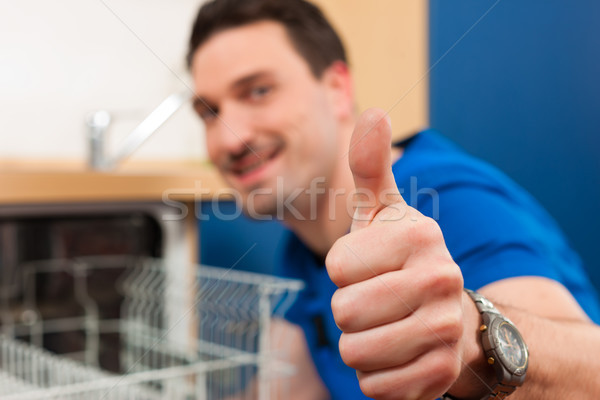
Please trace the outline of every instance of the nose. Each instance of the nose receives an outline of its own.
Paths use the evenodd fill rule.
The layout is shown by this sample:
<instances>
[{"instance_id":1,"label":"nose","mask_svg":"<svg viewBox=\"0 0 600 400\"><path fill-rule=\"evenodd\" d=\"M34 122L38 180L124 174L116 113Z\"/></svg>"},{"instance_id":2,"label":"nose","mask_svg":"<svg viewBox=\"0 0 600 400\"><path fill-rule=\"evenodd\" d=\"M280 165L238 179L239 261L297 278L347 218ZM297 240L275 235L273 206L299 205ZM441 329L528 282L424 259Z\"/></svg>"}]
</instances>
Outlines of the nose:
<instances>
[{"instance_id":1,"label":"nose","mask_svg":"<svg viewBox=\"0 0 600 400\"><path fill-rule=\"evenodd\" d=\"M253 139L253 135L252 120L248 112L233 104L224 104L221 108L219 115L217 134L221 145L224 150L231 154L239 154L248 148Z\"/></svg>"}]
</instances>

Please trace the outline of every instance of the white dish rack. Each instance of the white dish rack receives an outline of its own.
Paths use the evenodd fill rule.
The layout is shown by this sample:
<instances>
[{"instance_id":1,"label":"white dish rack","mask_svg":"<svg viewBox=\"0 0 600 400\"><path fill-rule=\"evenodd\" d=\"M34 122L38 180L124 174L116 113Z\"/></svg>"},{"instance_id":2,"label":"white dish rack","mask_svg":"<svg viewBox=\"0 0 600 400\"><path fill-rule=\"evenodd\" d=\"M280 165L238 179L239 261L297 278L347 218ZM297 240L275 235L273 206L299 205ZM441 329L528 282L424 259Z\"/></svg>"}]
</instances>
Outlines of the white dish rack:
<instances>
[{"instance_id":1,"label":"white dish rack","mask_svg":"<svg viewBox=\"0 0 600 400\"><path fill-rule=\"evenodd\" d=\"M129 259L105 257L88 257L80 259L38 261L24 265L20 278L11 280L12 292L23 303L15 306L14 301L4 296L0 310L1 333L0 340L0 399L12 400L33 399L175 399L189 400L196 399L270 399L274 386L283 387L282 383L295 372L282 353L273 350L272 324L291 305L302 286L301 282L252 273L205 266L195 266L184 273L155 259ZM69 275L78 315L45 318L36 299L44 279L53 273ZM95 271L126 264L125 272L116 283L121 295L119 318L104 318L98 303L89 292ZM71 354L55 354L43 348L46 335L58 337L75 329L84 345L82 350ZM119 372L104 371L99 360L105 334L117 336Z\"/></svg>"}]
</instances>

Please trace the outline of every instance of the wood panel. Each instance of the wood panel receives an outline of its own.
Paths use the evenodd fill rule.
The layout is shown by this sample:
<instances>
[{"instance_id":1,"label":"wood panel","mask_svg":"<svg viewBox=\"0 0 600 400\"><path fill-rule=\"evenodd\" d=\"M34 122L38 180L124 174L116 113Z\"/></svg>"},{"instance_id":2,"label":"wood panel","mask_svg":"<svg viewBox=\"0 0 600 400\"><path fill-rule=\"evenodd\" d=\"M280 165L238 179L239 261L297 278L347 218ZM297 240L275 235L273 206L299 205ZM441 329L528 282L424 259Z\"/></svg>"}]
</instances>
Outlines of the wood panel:
<instances>
[{"instance_id":1,"label":"wood panel","mask_svg":"<svg viewBox=\"0 0 600 400\"><path fill-rule=\"evenodd\" d=\"M347 47L351 68L354 72L359 109L363 110L370 107L380 107L390 112L396 138L405 137L416 131L428 126L428 80L427 76L428 30L428 1L421 0L314 0L323 10L340 33Z\"/></svg>"},{"instance_id":2,"label":"wood panel","mask_svg":"<svg viewBox=\"0 0 600 400\"><path fill-rule=\"evenodd\" d=\"M124 168L114 172L97 172L82 168L40 162L12 162L10 167L0 162L0 204L70 203L81 202L116 201L162 201L166 198L173 201L192 202L202 199L208 199L226 187L217 172L212 166L204 164L193 167L166 165L162 169L159 161L150 168Z\"/></svg>"}]
</instances>

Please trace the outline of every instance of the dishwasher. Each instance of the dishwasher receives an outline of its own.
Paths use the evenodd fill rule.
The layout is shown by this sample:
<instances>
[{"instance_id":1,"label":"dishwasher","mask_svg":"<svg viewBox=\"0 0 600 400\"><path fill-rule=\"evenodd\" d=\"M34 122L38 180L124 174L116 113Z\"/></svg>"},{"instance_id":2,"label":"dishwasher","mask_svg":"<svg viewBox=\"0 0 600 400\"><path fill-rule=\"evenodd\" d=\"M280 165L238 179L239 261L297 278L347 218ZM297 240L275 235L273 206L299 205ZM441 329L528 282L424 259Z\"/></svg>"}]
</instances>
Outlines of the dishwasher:
<instances>
[{"instance_id":1,"label":"dishwasher","mask_svg":"<svg viewBox=\"0 0 600 400\"><path fill-rule=\"evenodd\" d=\"M19 266L19 275L4 286L12 295L3 295L0 307L0 398L7 400L30 399L270 399L276 385L280 392L295 371L282 349L294 345L289 343L276 349L273 343L285 341L285 337L277 337L273 326L295 299L303 282L248 272L200 265L174 266L160 258L125 255L103 255L28 261ZM43 298L46 290L54 290L54 305L49 308ZM61 276L59 287L52 287L53 276Z\"/></svg>"}]
</instances>

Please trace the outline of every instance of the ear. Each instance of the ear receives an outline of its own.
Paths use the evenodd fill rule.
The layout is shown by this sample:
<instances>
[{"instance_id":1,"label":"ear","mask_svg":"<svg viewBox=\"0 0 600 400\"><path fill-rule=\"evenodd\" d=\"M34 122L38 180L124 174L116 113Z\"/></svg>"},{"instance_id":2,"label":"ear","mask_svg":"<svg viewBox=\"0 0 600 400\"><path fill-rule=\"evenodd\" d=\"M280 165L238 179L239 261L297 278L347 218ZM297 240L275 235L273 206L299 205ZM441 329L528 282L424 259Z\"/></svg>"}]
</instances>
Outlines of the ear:
<instances>
[{"instance_id":1,"label":"ear","mask_svg":"<svg viewBox=\"0 0 600 400\"><path fill-rule=\"evenodd\" d=\"M321 79L328 91L332 108L337 116L341 118L348 118L354 116L355 109L354 86L353 79L347 64L342 61L336 61L323 71Z\"/></svg>"}]
</instances>

